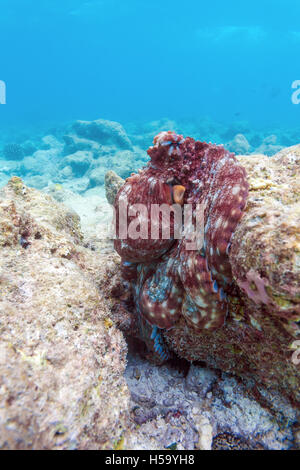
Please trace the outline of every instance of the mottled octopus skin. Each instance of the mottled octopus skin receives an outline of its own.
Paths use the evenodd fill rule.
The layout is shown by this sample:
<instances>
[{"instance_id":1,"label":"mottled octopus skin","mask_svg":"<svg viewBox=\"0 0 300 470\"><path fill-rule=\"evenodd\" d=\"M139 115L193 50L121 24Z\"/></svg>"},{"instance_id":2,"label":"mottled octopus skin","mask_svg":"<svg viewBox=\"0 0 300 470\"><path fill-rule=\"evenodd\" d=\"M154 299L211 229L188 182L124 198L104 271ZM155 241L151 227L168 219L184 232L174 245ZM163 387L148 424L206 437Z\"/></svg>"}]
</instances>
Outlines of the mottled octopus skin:
<instances>
[{"instance_id":1,"label":"mottled octopus skin","mask_svg":"<svg viewBox=\"0 0 300 470\"><path fill-rule=\"evenodd\" d=\"M170 131L158 134L154 140L154 146L149 148L148 153L151 159L146 167L130 177L120 189L115 200L117 236L114 247L123 260L123 275L132 284L137 312L147 322L154 327L169 329L183 316L188 326L198 331L205 329L213 330L222 326L226 320L227 306L226 294L232 281L231 269L228 257L231 237L243 213L248 195L248 185L245 171L239 164L234 156L222 147L197 141L189 137L185 138ZM151 204L171 204L177 200L182 204L201 204L205 205L204 220L203 246L195 250L187 250L185 237L174 240L174 220L169 239L156 238L138 239L122 238L122 234L118 231L119 216L118 211L119 204L127 201L129 209L134 204L145 204L150 212ZM128 216L128 224L135 218ZM150 217L147 221L150 234Z\"/></svg>"}]
</instances>

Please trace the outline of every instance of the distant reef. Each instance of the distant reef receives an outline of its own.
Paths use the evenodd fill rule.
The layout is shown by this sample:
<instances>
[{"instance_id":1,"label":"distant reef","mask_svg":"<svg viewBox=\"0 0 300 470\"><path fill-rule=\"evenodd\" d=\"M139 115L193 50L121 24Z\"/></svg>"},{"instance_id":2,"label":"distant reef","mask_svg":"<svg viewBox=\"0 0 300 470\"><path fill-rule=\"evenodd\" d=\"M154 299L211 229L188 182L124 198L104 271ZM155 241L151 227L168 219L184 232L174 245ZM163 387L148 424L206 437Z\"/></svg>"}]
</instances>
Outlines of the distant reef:
<instances>
[{"instance_id":1,"label":"distant reef","mask_svg":"<svg viewBox=\"0 0 300 470\"><path fill-rule=\"evenodd\" d=\"M148 152L155 161L155 168L151 174L152 166L126 180L116 196L116 204L127 193L129 206L137 202L147 204L154 198L165 198L166 190L159 194L159 183L169 170L183 184L184 173L180 174L184 165L179 160L199 147L201 171L199 178L193 181L201 187L200 195L206 194L208 207L216 207L217 214L210 213L205 231L203 251L195 258L194 252L185 252L182 244L178 241L178 250L163 240L152 249L153 240L116 240L115 245L122 258L122 275L132 288L132 297L127 300L128 314L132 316L127 329L146 342L149 350L148 356L157 362L165 361L164 347L190 361L201 361L210 367L238 375L253 385L248 387L259 396L259 386L276 389L300 407L300 371L298 358L300 354L300 225L300 146L289 147L270 158L263 155L238 156L237 161L246 174L246 180L237 181L237 166L222 149L202 145L187 138L178 151L174 146L175 138L165 133L170 150L159 135ZM219 166L223 178L219 179L215 169L209 172L209 152L211 152L213 165L219 158L224 167ZM189 194L189 182L197 176L191 163L192 175L186 179L186 197L190 200L195 191L193 184ZM226 229L219 233L220 224L230 225L233 232L229 244L224 244L227 234ZM241 191L248 181L249 192L243 214ZM157 191L149 191L147 184L147 171L151 173L149 183L153 189L157 177ZM147 324L159 325L161 338L157 340L157 332L148 328ZM209 186L212 196L204 187L211 174L215 187ZM226 163L228 176L235 182L232 188L224 170ZM224 303L227 295L227 312L224 318ZM120 301L120 313L127 304ZM230 191L223 200L221 191ZM241 210L233 204L239 201ZM199 262L206 259L205 267ZM164 165L170 157L170 165ZM201 184L201 173L205 181ZM217 203L213 195L218 194ZM133 316L132 301L135 307Z\"/></svg>"}]
</instances>

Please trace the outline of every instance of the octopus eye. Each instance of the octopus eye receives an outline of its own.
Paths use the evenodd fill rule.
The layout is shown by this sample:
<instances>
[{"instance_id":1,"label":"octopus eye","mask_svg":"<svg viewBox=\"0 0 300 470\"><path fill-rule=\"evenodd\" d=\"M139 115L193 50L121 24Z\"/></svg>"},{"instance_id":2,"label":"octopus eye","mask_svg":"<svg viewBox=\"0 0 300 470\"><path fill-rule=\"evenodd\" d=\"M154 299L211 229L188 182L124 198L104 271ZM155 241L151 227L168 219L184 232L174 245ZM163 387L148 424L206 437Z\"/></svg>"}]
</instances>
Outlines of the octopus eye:
<instances>
[{"instance_id":1,"label":"octopus eye","mask_svg":"<svg viewBox=\"0 0 300 470\"><path fill-rule=\"evenodd\" d=\"M180 185L176 185L174 186L173 187L173 199L176 204L178 204L183 205L184 197L184 196L186 189L184 186Z\"/></svg>"}]
</instances>

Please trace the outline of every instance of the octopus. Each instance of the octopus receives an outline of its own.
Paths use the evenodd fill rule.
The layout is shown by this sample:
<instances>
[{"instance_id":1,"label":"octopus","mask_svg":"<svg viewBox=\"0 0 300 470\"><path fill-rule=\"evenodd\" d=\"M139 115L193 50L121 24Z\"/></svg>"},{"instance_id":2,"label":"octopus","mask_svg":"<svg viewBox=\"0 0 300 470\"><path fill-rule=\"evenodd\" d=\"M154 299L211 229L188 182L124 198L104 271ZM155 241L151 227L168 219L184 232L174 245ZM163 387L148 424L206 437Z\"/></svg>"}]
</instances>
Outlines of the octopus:
<instances>
[{"instance_id":1,"label":"octopus","mask_svg":"<svg viewBox=\"0 0 300 470\"><path fill-rule=\"evenodd\" d=\"M169 131L159 133L154 139L154 145L147 150L150 160L145 168L128 178L120 189L115 200L116 222L116 237L114 245L122 260L122 273L125 280L129 282L133 294L136 320L141 334L148 347L164 361L170 357L163 340L162 330L173 328L181 316L185 319L187 326L196 332L220 328L225 324L228 311L227 297L232 281L232 273L228 255L230 250L232 236L245 208L249 189L245 171L240 165L234 155L223 147L199 141Z\"/></svg>"}]
</instances>

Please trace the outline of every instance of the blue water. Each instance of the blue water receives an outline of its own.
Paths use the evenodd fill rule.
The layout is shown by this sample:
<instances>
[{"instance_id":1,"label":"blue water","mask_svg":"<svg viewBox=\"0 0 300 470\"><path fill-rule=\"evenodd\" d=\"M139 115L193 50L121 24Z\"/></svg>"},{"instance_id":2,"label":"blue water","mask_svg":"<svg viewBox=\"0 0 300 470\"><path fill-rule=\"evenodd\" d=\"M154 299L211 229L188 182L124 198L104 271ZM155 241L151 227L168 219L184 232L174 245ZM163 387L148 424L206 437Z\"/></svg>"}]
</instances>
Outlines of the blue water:
<instances>
[{"instance_id":1,"label":"blue water","mask_svg":"<svg viewBox=\"0 0 300 470\"><path fill-rule=\"evenodd\" d=\"M0 125L0 187L14 174L22 177L26 183L40 189L59 183L76 192L84 193L94 187L103 185L105 171L112 168L124 178L144 164L147 158L145 151L158 131L170 129L203 140L222 144L235 153L261 153L273 155L284 147L300 143L300 104L292 104L292 94L297 92L296 101L300 103L300 80L292 90L292 84L300 78L300 0L254 0L250 2L217 0L213 2L168 0L0 0L0 104ZM91 121L99 118L121 122L133 145L125 155L117 146L101 149L102 141L96 143L91 154L70 159L68 155L82 150L90 152L90 147L66 145L64 136L74 132L72 125L77 119ZM48 134L54 135L57 140L43 139ZM85 160L79 164L77 158Z\"/></svg>"},{"instance_id":2,"label":"blue water","mask_svg":"<svg viewBox=\"0 0 300 470\"><path fill-rule=\"evenodd\" d=\"M95 119L100 117L119 121L156 119L165 116L174 119L207 116L226 123L238 120L248 121L254 126L295 126L299 125L300 107L291 103L291 83L300 77L300 4L298 0L256 0L245 2L237 0L205 2L198 0L57 0L0 0L0 35L1 55L0 78L7 84L7 104L0 106L0 124L2 128L8 125L30 125L37 126L77 119Z\"/></svg>"}]
</instances>

